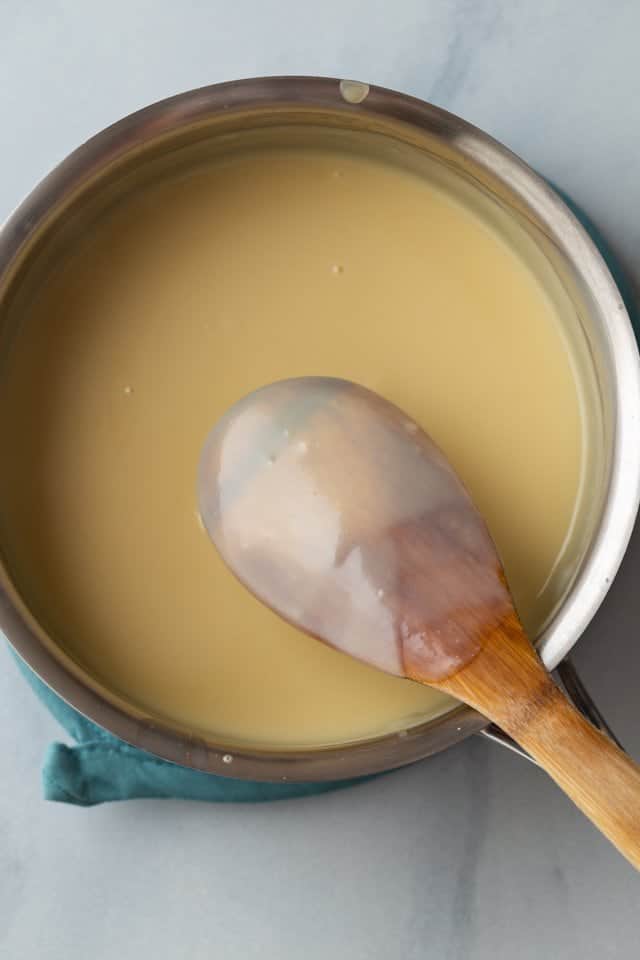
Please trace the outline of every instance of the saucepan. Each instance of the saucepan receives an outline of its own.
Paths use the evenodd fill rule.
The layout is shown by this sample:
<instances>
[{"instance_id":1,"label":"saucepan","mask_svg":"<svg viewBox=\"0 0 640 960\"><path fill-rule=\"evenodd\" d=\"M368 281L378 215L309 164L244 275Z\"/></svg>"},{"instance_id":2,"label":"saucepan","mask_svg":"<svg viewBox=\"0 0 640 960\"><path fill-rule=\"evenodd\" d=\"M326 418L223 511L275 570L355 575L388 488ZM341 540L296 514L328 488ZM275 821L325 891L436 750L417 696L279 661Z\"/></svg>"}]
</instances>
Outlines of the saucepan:
<instances>
[{"instance_id":1,"label":"saucepan","mask_svg":"<svg viewBox=\"0 0 640 960\"><path fill-rule=\"evenodd\" d=\"M79 210L117 195L124 185L154 177L164 161L215 139L233 138L243 131L274 128L300 131L306 126L369 136L391 149L407 145L465 184L468 194L488 198L501 217L509 219L573 304L574 332L590 368L598 410L595 466L586 480L589 485L589 513L582 556L571 584L539 637L537 646L548 669L557 668L571 695L597 725L605 726L567 658L601 603L617 571L632 530L640 495L640 368L634 335L621 295L596 245L557 193L526 164L482 131L437 107L402 94L356 82L316 78L262 78L211 86L161 101L109 127L75 151L36 187L0 230L0 351L11 335L7 306L18 296L28 268L53 229L61 238ZM257 780L335 780L391 769L440 751L479 731L509 743L486 719L463 705L409 730L339 747L293 751L241 750L152 719L99 684L63 651L36 620L4 565L0 566L0 627L19 656L56 692L73 707L124 740L171 761L214 773L229 774L229 756L233 756L233 777Z\"/></svg>"}]
</instances>

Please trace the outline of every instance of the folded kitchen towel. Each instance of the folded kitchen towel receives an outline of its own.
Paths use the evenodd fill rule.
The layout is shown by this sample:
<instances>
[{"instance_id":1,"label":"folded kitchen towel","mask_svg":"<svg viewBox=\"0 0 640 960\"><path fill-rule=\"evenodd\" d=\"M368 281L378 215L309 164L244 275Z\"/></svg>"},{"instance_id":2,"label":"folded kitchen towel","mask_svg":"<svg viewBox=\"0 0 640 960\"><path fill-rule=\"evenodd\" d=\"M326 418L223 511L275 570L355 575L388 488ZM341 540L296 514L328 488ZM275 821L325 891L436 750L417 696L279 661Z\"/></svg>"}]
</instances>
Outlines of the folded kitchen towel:
<instances>
[{"instance_id":1,"label":"folded kitchen towel","mask_svg":"<svg viewBox=\"0 0 640 960\"><path fill-rule=\"evenodd\" d=\"M311 783L270 783L239 780L198 771L163 760L124 742L86 718L66 703L45 684L16 656L19 668L39 698L75 742L72 747L55 741L47 750L42 771L43 794L46 799L84 806L90 806L107 801L149 797L186 799L225 803L234 802L252 803L308 796L346 787L366 779Z\"/></svg>"}]
</instances>

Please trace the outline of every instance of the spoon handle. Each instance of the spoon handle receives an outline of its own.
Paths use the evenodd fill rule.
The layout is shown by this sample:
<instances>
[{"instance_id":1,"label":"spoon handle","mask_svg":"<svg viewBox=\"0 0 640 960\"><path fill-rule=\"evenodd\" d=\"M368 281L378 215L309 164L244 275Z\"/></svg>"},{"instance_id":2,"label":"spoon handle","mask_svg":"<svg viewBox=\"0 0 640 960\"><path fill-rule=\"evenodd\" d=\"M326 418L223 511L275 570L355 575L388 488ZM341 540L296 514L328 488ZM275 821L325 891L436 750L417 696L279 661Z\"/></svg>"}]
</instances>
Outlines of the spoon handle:
<instances>
[{"instance_id":1,"label":"spoon handle","mask_svg":"<svg viewBox=\"0 0 640 960\"><path fill-rule=\"evenodd\" d=\"M525 635L516 618L489 638L485 647L472 663L439 686L471 705L497 724L526 750L593 823L636 868L640 871L640 767L604 734L591 725L578 711L552 680Z\"/></svg>"}]
</instances>

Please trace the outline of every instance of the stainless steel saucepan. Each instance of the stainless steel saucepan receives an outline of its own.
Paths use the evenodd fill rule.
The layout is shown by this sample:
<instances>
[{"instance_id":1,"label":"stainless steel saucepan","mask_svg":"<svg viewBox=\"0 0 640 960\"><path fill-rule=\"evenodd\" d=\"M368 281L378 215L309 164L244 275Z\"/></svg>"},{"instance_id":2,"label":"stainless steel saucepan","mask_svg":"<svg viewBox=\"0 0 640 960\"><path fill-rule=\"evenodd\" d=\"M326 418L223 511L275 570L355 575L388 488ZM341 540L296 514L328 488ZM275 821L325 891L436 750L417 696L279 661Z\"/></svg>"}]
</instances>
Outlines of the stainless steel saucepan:
<instances>
[{"instance_id":1,"label":"stainless steel saucepan","mask_svg":"<svg viewBox=\"0 0 640 960\"><path fill-rule=\"evenodd\" d=\"M508 220L572 303L573 327L567 334L581 343L594 385L592 402L597 405L596 468L587 479L590 508L579 569L539 639L540 652L548 668L559 668L569 690L597 724L604 725L566 659L602 601L619 566L631 532L640 495L640 368L634 336L622 299L596 246L556 193L522 161L483 132L439 108L401 94L355 82L315 78L264 78L211 86L165 100L140 111L109 127L74 152L35 188L0 231L0 362L12 331L9 317L29 270L54 230L61 237L83 210L106 203L121 190L158 175L163 164L213 142L223 143L247 131L284 130L300 133L309 128L367 137L388 149L409 148L463 183L467 192L493 205L496 215ZM11 581L9 571L0 564L0 626L17 652L49 686L79 711L130 743L167 759L207 771L260 780L333 780L388 769L425 757L480 731L504 741L500 731L488 729L486 720L463 705L408 731L350 745L301 751L238 750L224 743L195 737L179 727L153 721L88 675L61 650L37 622ZM4 446L2 457L12 456Z\"/></svg>"}]
</instances>

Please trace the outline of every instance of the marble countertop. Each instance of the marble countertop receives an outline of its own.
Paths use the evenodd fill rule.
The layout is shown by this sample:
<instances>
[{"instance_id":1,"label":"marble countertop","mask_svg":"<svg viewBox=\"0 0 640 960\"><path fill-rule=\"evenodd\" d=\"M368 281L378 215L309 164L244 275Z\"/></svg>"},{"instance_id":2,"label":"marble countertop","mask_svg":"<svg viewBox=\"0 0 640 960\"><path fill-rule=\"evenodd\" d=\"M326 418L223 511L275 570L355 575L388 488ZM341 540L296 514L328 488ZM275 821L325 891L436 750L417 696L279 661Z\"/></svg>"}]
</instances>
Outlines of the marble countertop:
<instances>
[{"instance_id":1,"label":"marble countertop","mask_svg":"<svg viewBox=\"0 0 640 960\"><path fill-rule=\"evenodd\" d=\"M40 797L39 768L45 745L61 733L22 683L7 653L0 646L0 956L9 960L133 960L144 955L163 960L299 958L486 960L628 958L637 955L639 884L632 870L536 768L478 738L409 769L339 794L261 807L220 807L165 801L140 801L85 810L45 803ZM497 136L575 198L601 228L638 287L640 280L640 123L639 4L629 0L329 0L313 5L291 1L110 0L106 5L78 0L5 0L0 6L0 222L48 169L88 135L146 103L194 86L242 76L301 73L356 77L407 91L442 105ZM640 757L639 531L606 603L577 648L576 663L618 735Z\"/></svg>"}]
</instances>

